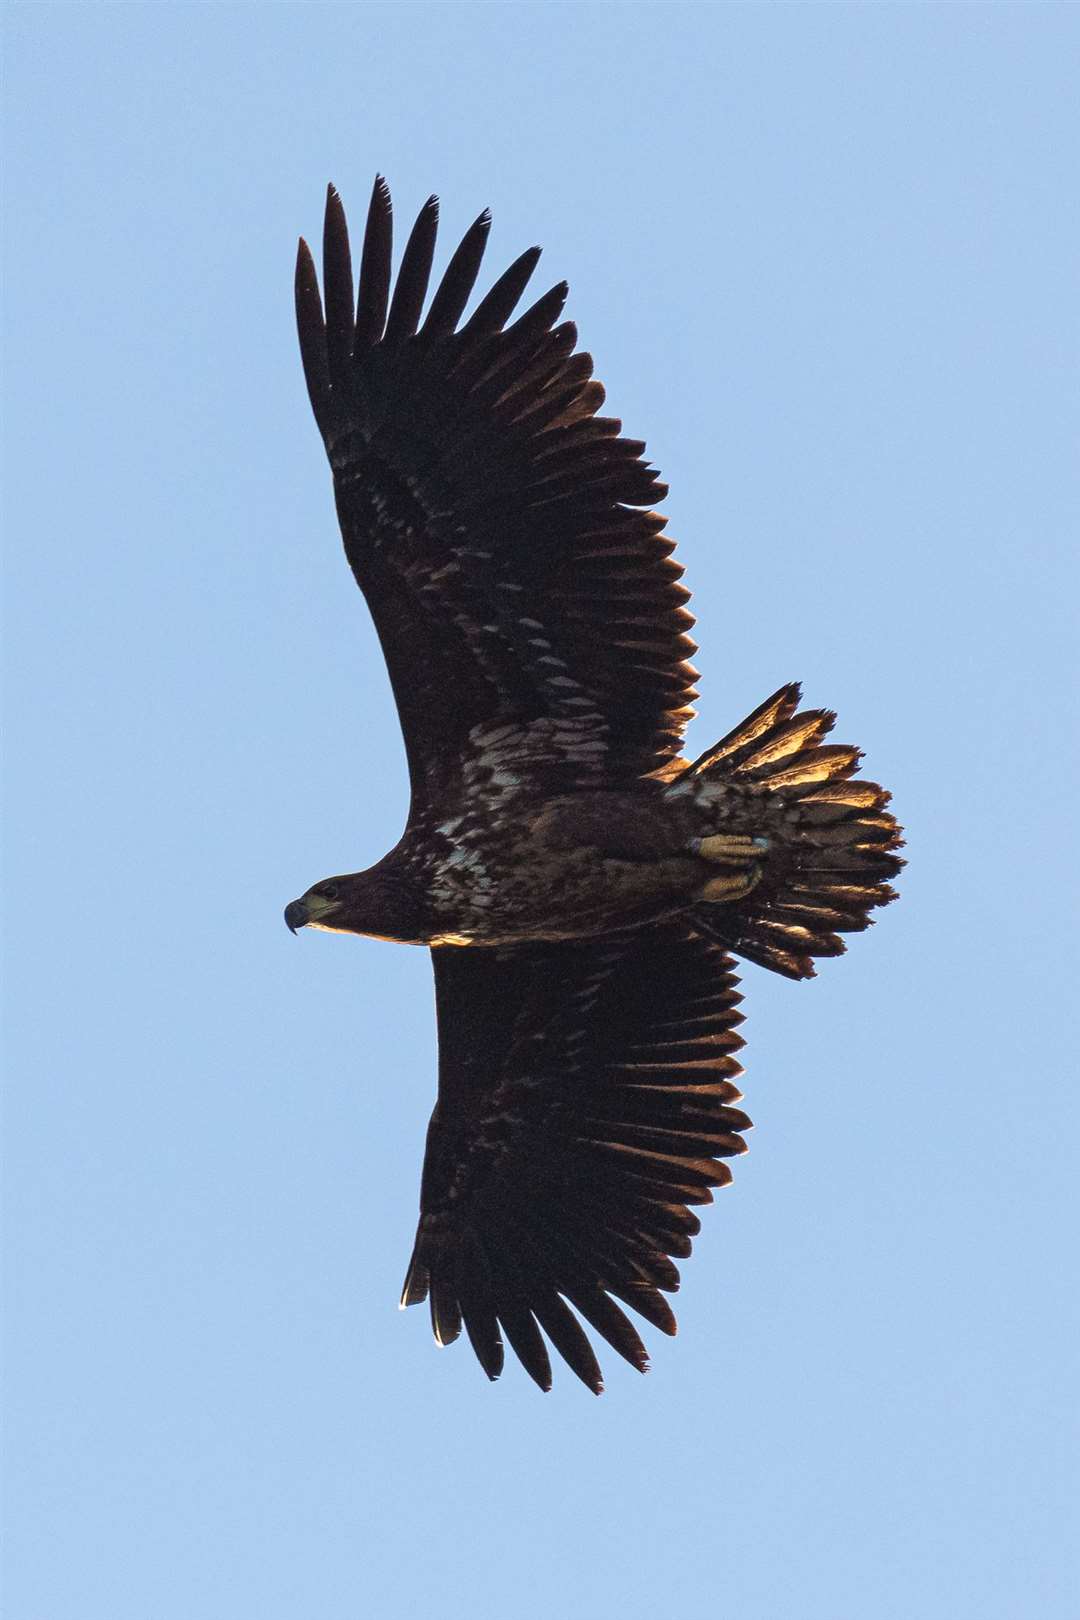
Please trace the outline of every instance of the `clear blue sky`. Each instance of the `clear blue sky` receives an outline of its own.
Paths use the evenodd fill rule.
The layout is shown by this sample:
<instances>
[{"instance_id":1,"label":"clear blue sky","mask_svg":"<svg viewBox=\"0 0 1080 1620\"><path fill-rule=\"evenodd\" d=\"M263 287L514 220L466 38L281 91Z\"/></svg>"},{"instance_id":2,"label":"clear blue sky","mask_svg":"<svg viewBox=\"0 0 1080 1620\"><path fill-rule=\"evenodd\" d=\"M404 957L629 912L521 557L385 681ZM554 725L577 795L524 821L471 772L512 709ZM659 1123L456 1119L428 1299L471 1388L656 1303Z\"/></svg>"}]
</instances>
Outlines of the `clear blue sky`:
<instances>
[{"instance_id":1,"label":"clear blue sky","mask_svg":"<svg viewBox=\"0 0 1080 1620\"><path fill-rule=\"evenodd\" d=\"M1075 1522L1076 962L1075 755L1077 149L1080 13L1075 6L12 6L7 11L7 1127L8 1620L267 1620L370 1615L648 1620L685 1611L754 1620L1074 1620L1080 1601L1067 1564ZM296 233L318 234L328 178L358 219L378 167L406 216L437 189L448 237L493 206L492 271L538 240L619 413L672 481L668 510L696 598L703 697L690 744L700 751L782 681L799 675L894 793L911 838L902 902L807 986L747 969L747 1107L758 1126L684 1273L678 1340L650 1337L655 1367L644 1381L607 1353L608 1393L598 1402L565 1373L543 1398L515 1365L490 1387L464 1345L437 1352L424 1314L395 1308L412 1237L435 1054L429 964L421 951L284 930L282 904L325 873L367 865L397 838L407 804L402 748L376 640L339 550L327 471L303 389L289 305Z\"/></svg>"}]
</instances>

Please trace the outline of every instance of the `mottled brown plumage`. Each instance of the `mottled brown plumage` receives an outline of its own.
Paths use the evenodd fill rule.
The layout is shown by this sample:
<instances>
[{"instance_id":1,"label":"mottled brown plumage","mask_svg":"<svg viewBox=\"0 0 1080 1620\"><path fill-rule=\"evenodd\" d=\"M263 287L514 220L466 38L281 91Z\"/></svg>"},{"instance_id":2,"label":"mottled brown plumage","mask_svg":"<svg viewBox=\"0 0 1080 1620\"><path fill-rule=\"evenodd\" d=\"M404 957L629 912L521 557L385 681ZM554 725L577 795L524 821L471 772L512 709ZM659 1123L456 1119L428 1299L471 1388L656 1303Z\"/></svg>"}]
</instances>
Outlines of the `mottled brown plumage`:
<instances>
[{"instance_id":1,"label":"mottled brown plumage","mask_svg":"<svg viewBox=\"0 0 1080 1620\"><path fill-rule=\"evenodd\" d=\"M374 868L319 883L286 909L287 922L425 944L433 950L439 1035L439 1096L428 1135L419 1227L402 1303L429 1299L436 1338L447 1344L464 1326L489 1377L501 1372L504 1335L534 1380L550 1387L549 1342L594 1391L603 1386L581 1319L640 1369L646 1352L618 1299L667 1333L676 1325L666 1301L700 1224L691 1207L711 1200L750 1121L739 1110L734 953L799 979L891 898L899 831L878 785L854 779L859 751L825 743L833 715L798 709L799 688L788 684L692 765L677 757L694 693L686 593L653 504L666 492L618 421L598 415L605 395L562 312L567 286L559 284L511 322L540 251L523 253L465 318L491 221L485 212L468 231L427 303L439 210L431 198L413 225L391 293L391 204L381 178L371 197L356 304L348 235L338 194L329 191L323 243L325 310L306 244L297 257L296 302L305 379L330 460L346 555L376 621L402 723L413 797L402 841Z\"/></svg>"}]
</instances>

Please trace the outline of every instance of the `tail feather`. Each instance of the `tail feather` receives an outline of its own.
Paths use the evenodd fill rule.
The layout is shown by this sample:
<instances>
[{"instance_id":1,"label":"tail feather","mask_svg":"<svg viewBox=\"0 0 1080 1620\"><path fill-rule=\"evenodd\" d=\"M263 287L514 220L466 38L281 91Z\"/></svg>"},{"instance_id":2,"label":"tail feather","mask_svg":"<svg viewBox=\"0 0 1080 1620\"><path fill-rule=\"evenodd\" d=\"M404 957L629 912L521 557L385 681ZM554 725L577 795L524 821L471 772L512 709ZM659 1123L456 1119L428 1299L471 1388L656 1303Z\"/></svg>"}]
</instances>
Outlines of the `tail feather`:
<instances>
[{"instance_id":1,"label":"tail feather","mask_svg":"<svg viewBox=\"0 0 1080 1620\"><path fill-rule=\"evenodd\" d=\"M852 779L863 755L856 747L823 743L836 719L830 710L797 711L802 690L789 682L723 739L685 769L679 781L694 777L733 789L744 812L751 805L756 829L768 837L770 846L759 885L746 897L732 904L699 903L692 915L699 931L749 960L794 979L814 976L814 957L839 955L846 949L841 934L863 930L873 922L869 912L897 898L887 880L901 870L901 828L886 807L891 795L876 783Z\"/></svg>"},{"instance_id":2,"label":"tail feather","mask_svg":"<svg viewBox=\"0 0 1080 1620\"><path fill-rule=\"evenodd\" d=\"M715 745L688 767L689 774L704 774L723 763L733 770L752 750L752 745L761 737L794 714L801 696L801 686L797 683L789 683L783 687Z\"/></svg>"},{"instance_id":3,"label":"tail feather","mask_svg":"<svg viewBox=\"0 0 1080 1620\"><path fill-rule=\"evenodd\" d=\"M792 754L802 758L804 750L813 750L832 728L836 718L830 711L808 711L777 726L763 740L756 743L752 752L739 765L740 774L744 776L770 774L768 769L778 762L791 759Z\"/></svg>"}]
</instances>

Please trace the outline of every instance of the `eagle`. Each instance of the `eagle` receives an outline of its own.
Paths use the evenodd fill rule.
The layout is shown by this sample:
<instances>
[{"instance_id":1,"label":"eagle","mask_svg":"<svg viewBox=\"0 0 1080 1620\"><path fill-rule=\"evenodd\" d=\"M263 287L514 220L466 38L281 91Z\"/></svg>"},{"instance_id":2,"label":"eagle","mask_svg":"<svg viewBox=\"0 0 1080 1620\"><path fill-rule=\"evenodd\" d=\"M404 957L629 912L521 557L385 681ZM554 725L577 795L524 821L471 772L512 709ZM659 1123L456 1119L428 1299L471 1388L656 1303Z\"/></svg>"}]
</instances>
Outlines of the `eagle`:
<instances>
[{"instance_id":1,"label":"eagle","mask_svg":"<svg viewBox=\"0 0 1080 1620\"><path fill-rule=\"evenodd\" d=\"M309 247L300 240L294 289L303 373L329 460L345 555L375 621L403 731L412 796L399 843L371 868L319 881L285 908L286 924L427 946L432 956L438 1036L438 1093L425 1144L419 1224L400 1303L428 1302L436 1341L446 1346L464 1329L485 1373L498 1378L508 1343L538 1387L551 1388L551 1348L593 1392L604 1385L588 1327L638 1370L647 1370L647 1352L627 1308L667 1335L677 1327L668 1299L701 1224L695 1210L731 1179L727 1160L745 1150L736 958L803 980L892 898L901 833L881 786L857 777L860 750L828 741L834 713L800 707L800 686L788 682L693 762L680 753L696 679L682 571L654 507L668 492L620 421L600 413L606 394L563 311L569 288L562 281L517 314L540 253L534 246L513 261L466 316L492 220L485 210L461 239L428 303L438 220L437 197L422 206L392 280L392 198L381 175L373 183L356 292L340 195L328 188L323 235L323 295Z\"/></svg>"}]
</instances>

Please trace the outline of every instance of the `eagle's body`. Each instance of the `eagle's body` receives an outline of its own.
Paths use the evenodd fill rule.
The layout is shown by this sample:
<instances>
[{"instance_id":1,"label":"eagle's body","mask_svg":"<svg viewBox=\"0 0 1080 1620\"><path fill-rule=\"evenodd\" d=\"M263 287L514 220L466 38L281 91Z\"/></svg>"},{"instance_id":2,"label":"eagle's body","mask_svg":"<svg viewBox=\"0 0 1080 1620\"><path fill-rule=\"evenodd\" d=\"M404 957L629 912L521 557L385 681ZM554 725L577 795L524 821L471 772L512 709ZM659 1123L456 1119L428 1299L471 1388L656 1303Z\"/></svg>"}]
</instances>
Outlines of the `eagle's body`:
<instances>
[{"instance_id":1,"label":"eagle's body","mask_svg":"<svg viewBox=\"0 0 1080 1620\"><path fill-rule=\"evenodd\" d=\"M478 806L436 826L430 845L420 836L437 931L472 943L501 945L592 939L682 911L714 871L673 842L659 792L589 793L537 801L511 788L486 806L483 792Z\"/></svg>"},{"instance_id":2,"label":"eagle's body","mask_svg":"<svg viewBox=\"0 0 1080 1620\"><path fill-rule=\"evenodd\" d=\"M540 1328L590 1388L601 1388L600 1371L575 1311L639 1368L646 1352L614 1295L669 1333L675 1322L663 1298L699 1224L690 1206L709 1201L749 1123L736 1103L738 1001L731 953L800 979L891 898L899 831L878 785L856 779L858 750L824 744L832 714L798 710L799 688L786 685L696 762L678 757L693 694L685 590L652 504L665 492L616 421L596 415L604 394L570 324L557 325L564 284L507 325L539 254L530 249L499 279L463 325L490 222L483 214L455 252L423 320L438 208L425 204L406 247L391 300L391 200L381 179L372 195L356 306L344 212L331 189L324 236L325 316L310 255L302 242L297 272L298 319L307 385L329 455L346 554L375 617L403 725L413 791L408 825L398 846L372 868L319 883L286 909L287 922L431 946L439 1023L439 1098L428 1135L419 1229L402 1303L428 1298L440 1343L466 1329L490 1377L502 1370L504 1332L532 1377L548 1388L551 1366Z\"/></svg>"}]
</instances>

